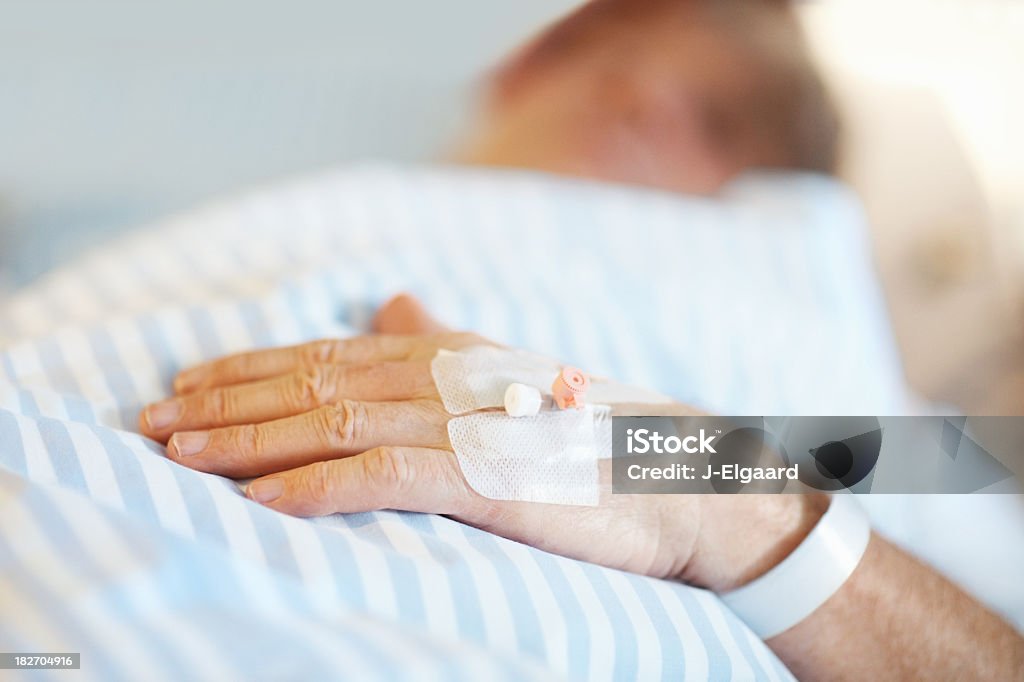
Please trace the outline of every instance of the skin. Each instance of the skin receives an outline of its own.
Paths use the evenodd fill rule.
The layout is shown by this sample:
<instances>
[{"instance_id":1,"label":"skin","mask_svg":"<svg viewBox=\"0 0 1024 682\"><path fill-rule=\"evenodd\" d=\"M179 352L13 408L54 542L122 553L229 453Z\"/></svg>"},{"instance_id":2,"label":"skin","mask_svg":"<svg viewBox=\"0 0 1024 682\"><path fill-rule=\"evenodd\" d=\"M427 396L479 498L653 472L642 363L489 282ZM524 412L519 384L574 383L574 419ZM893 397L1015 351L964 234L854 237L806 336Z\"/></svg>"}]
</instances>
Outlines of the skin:
<instances>
[{"instance_id":1,"label":"skin","mask_svg":"<svg viewBox=\"0 0 1024 682\"><path fill-rule=\"evenodd\" d=\"M147 407L139 417L143 433L166 444L168 457L188 468L233 477L257 477L247 487L248 498L289 515L308 516L390 509L443 514L494 533L551 552L644 575L687 582L722 593L749 582L779 563L805 538L827 508L827 498L815 495L611 495L605 470L600 504L592 508L489 500L476 493L465 481L447 438L447 420L429 372L429 359L441 348L456 349L487 342L476 335L446 331L411 297L399 296L380 311L375 322L380 334L234 355L183 372L174 380L175 397ZM863 560L845 585L809 618L767 642L801 679L1024 679L1024 641L1008 625L937 574L875 535Z\"/></svg>"},{"instance_id":2,"label":"skin","mask_svg":"<svg viewBox=\"0 0 1024 682\"><path fill-rule=\"evenodd\" d=\"M787 3L764 0L592 0L548 29L501 66L490 81L476 127L459 145L455 157L460 162L484 165L522 167L693 194L713 194L746 169L763 167L832 172L835 166L838 122L829 97L805 49L800 28Z\"/></svg>"}]
</instances>

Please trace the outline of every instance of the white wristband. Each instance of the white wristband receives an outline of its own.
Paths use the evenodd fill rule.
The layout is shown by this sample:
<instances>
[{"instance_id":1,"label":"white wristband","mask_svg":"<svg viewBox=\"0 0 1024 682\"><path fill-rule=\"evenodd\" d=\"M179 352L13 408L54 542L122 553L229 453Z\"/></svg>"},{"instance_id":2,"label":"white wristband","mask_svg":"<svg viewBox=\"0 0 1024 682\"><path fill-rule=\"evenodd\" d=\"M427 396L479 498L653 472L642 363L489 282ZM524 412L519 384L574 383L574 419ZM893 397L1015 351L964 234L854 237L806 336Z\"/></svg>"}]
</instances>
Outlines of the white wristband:
<instances>
[{"instance_id":1,"label":"white wristband","mask_svg":"<svg viewBox=\"0 0 1024 682\"><path fill-rule=\"evenodd\" d=\"M721 596L723 602L763 640L784 632L806 618L836 592L850 576L862 558L870 538L870 528L866 515L851 494L832 495L829 507L816 526L800 545L778 565L750 583Z\"/></svg>"}]
</instances>

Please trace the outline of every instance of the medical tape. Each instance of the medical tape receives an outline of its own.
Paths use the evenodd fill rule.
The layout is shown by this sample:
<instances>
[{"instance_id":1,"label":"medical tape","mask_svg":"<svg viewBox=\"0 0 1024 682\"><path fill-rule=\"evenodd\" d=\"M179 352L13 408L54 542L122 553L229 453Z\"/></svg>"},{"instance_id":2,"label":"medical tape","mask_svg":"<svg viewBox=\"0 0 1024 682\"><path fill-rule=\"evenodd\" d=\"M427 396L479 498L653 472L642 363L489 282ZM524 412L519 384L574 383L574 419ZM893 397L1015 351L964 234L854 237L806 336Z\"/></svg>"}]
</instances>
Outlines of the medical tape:
<instances>
[{"instance_id":1,"label":"medical tape","mask_svg":"<svg viewBox=\"0 0 1024 682\"><path fill-rule=\"evenodd\" d=\"M504 407L505 395L511 383L536 388L549 403L552 393L552 384L562 369L561 364L544 356L524 351L481 345L457 351L440 350L431 362L431 373L445 409L451 414L458 415L482 409ZM586 399L587 403L612 406L627 403L650 404L664 404L672 402L671 398L655 392L629 386L603 378L591 376Z\"/></svg>"},{"instance_id":2,"label":"medical tape","mask_svg":"<svg viewBox=\"0 0 1024 682\"><path fill-rule=\"evenodd\" d=\"M549 394L552 381L561 367L552 360L536 354L491 346L473 346L459 351L440 350L431 362L431 372L439 394L447 411L456 415L504 405L504 395L509 385L515 383L531 386Z\"/></svg>"},{"instance_id":3,"label":"medical tape","mask_svg":"<svg viewBox=\"0 0 1024 682\"><path fill-rule=\"evenodd\" d=\"M589 405L582 409L546 410L532 416L513 418L502 412L479 412L453 418L448 425L449 438L467 482L479 494L492 499L572 505L597 505L600 494L598 460L611 456L612 435L610 409L602 406Z\"/></svg>"},{"instance_id":4,"label":"medical tape","mask_svg":"<svg viewBox=\"0 0 1024 682\"><path fill-rule=\"evenodd\" d=\"M599 460L611 456L611 406L620 403L664 403L672 400L659 394L591 376L584 401L559 410L552 390L565 368L554 360L524 351L481 345L455 351L440 350L431 362L431 373L445 409L456 417L448 422L449 439L466 480L479 494L494 499L577 505L596 505L599 497Z\"/></svg>"}]
</instances>

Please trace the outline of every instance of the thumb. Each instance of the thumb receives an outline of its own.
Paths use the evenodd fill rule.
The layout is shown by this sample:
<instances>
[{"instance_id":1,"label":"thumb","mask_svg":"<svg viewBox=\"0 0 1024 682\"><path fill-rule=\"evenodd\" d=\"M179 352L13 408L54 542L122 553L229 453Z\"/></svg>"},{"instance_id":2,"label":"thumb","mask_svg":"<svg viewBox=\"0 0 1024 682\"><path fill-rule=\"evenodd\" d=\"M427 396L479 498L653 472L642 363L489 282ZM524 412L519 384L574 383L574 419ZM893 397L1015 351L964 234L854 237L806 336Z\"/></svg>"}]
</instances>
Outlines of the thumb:
<instances>
[{"instance_id":1,"label":"thumb","mask_svg":"<svg viewBox=\"0 0 1024 682\"><path fill-rule=\"evenodd\" d=\"M371 324L374 332L385 334L430 334L450 331L451 330L431 316L417 298L409 294L402 293L395 296L383 304L374 316Z\"/></svg>"}]
</instances>

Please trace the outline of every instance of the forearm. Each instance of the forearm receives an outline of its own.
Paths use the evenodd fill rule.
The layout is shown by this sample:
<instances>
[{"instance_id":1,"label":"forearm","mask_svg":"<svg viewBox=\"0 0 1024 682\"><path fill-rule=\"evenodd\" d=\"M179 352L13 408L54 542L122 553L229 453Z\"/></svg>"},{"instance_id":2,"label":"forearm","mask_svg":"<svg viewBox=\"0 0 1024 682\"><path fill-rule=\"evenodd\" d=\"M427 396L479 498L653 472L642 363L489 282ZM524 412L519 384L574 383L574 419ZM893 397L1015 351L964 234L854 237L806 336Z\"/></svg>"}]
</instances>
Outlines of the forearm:
<instances>
[{"instance_id":1,"label":"forearm","mask_svg":"<svg viewBox=\"0 0 1024 682\"><path fill-rule=\"evenodd\" d=\"M767 642L799 679L951 679L1024 680L1024 640L1010 626L938 574L879 537L874 535L860 564L840 590L804 621Z\"/></svg>"}]
</instances>

